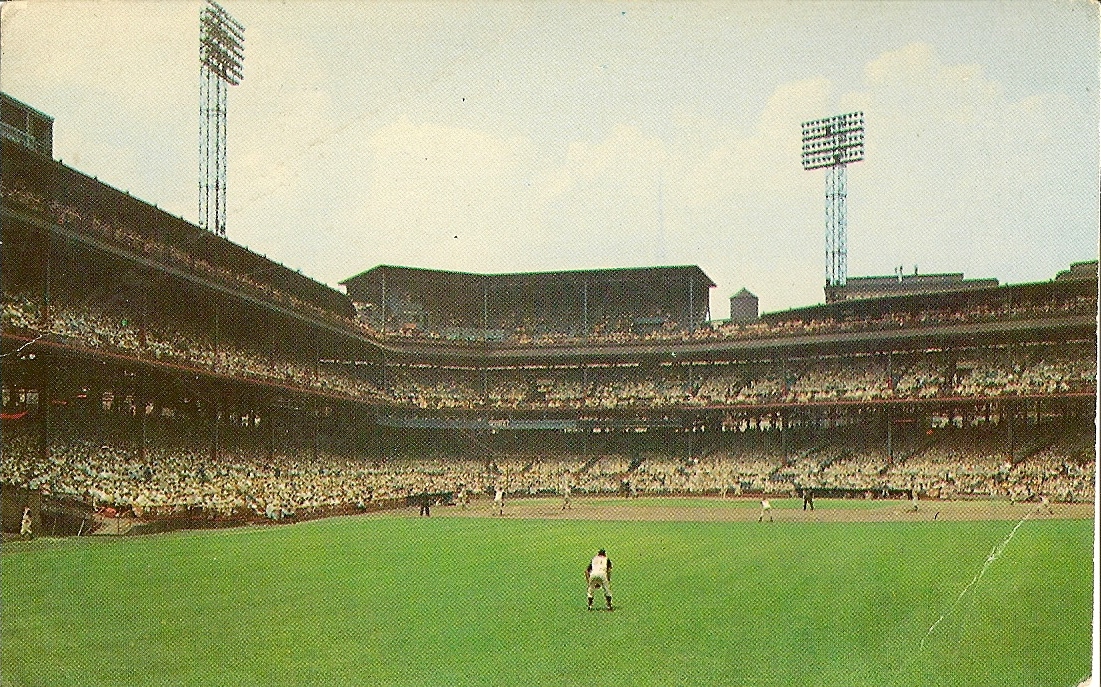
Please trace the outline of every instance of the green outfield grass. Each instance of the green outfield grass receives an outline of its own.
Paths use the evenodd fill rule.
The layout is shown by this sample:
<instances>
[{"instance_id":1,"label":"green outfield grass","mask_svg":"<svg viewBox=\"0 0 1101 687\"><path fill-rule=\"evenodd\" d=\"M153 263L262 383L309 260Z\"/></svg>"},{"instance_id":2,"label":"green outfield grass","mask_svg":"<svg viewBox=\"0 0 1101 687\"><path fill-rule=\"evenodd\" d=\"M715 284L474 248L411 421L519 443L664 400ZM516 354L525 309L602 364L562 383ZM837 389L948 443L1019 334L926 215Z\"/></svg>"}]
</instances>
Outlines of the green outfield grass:
<instances>
[{"instance_id":1,"label":"green outfield grass","mask_svg":"<svg viewBox=\"0 0 1101 687\"><path fill-rule=\"evenodd\" d=\"M1028 520L957 605L956 599L1017 522L824 523L724 523L610 522L368 516L273 527L128 538L6 544L1 563L0 668L4 685L832 685L1074 685L1089 671L1092 556L1091 520ZM599 546L613 559L616 612L585 612L583 568Z\"/></svg>"}]
</instances>

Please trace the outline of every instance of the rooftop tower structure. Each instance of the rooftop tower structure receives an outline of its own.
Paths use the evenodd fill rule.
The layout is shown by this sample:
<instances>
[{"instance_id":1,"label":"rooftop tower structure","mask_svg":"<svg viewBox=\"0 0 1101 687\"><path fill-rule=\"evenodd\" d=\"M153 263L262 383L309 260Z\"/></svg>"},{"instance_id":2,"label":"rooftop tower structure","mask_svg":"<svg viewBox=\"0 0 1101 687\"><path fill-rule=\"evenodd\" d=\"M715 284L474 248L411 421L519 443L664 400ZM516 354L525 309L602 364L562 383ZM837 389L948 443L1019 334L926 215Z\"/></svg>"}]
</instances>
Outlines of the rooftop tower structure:
<instances>
[{"instance_id":1,"label":"rooftop tower structure","mask_svg":"<svg viewBox=\"0 0 1101 687\"><path fill-rule=\"evenodd\" d=\"M243 77L243 55L244 27L213 0L208 0L200 13L200 139L199 226L223 237L226 233L227 90L229 85L238 85Z\"/></svg>"},{"instance_id":2,"label":"rooftop tower structure","mask_svg":"<svg viewBox=\"0 0 1101 687\"><path fill-rule=\"evenodd\" d=\"M847 278L847 230L846 207L847 186L846 165L864 159L864 112L855 112L802 123L802 163L805 170L826 168L825 204L825 282L827 287L844 286Z\"/></svg>"}]
</instances>

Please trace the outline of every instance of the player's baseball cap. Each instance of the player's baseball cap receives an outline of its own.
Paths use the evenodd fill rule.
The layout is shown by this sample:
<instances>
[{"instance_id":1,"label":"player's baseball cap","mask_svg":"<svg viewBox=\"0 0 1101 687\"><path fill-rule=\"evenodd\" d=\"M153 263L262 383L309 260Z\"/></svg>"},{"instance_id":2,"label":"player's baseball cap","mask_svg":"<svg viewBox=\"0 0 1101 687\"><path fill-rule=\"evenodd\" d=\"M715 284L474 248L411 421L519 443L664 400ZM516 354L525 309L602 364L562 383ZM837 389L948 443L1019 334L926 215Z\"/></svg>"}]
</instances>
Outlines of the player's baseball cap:
<instances>
[{"instance_id":1,"label":"player's baseball cap","mask_svg":"<svg viewBox=\"0 0 1101 687\"><path fill-rule=\"evenodd\" d=\"M604 549L601 549L598 551L598 555L605 556L606 556L606 553Z\"/></svg>"}]
</instances>

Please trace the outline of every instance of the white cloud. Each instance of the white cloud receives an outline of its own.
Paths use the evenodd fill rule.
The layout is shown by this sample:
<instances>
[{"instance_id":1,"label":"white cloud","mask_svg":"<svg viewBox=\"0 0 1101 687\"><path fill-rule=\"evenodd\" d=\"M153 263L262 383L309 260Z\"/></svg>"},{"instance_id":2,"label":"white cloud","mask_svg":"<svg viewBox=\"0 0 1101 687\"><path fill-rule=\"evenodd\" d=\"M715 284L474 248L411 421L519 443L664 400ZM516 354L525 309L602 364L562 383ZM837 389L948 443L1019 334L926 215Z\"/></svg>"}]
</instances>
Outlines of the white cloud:
<instances>
[{"instance_id":1,"label":"white cloud","mask_svg":"<svg viewBox=\"0 0 1101 687\"><path fill-rule=\"evenodd\" d=\"M334 282L381 262L463 270L495 270L508 263L500 255L539 230L532 228L530 176L535 152L529 141L516 137L501 138L475 129L416 123L404 117L361 137L351 129L339 155L329 155L310 164L308 173L296 176L286 190L291 198L313 197L316 207L302 219L308 223L311 215L325 218L327 225L316 230L333 233L334 252L315 256L329 267L321 277Z\"/></svg>"},{"instance_id":2,"label":"white cloud","mask_svg":"<svg viewBox=\"0 0 1101 687\"><path fill-rule=\"evenodd\" d=\"M614 128L606 138L595 143L580 141L571 143L568 148L566 168L571 178L575 180L574 187L587 185L597 180L613 180L627 196L622 200L627 200L631 197L652 197L656 170L664 166L668 157L664 142L656 136L648 136L634 125L621 125Z\"/></svg>"},{"instance_id":3,"label":"white cloud","mask_svg":"<svg viewBox=\"0 0 1101 687\"><path fill-rule=\"evenodd\" d=\"M913 44L880 56L867 64L864 88L841 98L847 108L865 110L867 118L867 159L850 172L850 271L884 273L894 264L917 264L925 271L963 271L971 276L996 276L1012 282L1036 267L1022 256L1022 250L1034 251L1047 266L1039 278L1048 278L1073 258L1058 246L1080 245L1088 224L1081 215L1082 205L1062 206L1062 200L1043 191L1056 175L1092 173L1084 166L1072 171L1065 168L1066 160L1076 157L1067 147L1066 134L1077 127L1064 96L1038 93L1014 102L1006 97L1004 88L977 64L945 64L928 45ZM1042 227L1056 229L1041 237L1034 229Z\"/></svg>"}]
</instances>

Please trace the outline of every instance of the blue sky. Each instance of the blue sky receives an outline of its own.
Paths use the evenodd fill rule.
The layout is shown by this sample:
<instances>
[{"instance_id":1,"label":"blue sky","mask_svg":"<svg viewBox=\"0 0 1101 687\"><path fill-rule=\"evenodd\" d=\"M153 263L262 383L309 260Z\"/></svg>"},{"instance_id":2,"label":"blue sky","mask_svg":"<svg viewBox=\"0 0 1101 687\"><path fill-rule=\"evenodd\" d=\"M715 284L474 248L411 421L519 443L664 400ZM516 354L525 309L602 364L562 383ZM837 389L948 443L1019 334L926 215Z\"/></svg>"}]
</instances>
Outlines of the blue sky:
<instances>
[{"instance_id":1,"label":"blue sky","mask_svg":"<svg viewBox=\"0 0 1101 687\"><path fill-rule=\"evenodd\" d=\"M427 2L265 2L226 0L222 5L246 27L245 78L229 95L229 238L329 284L381 263L488 272L697 264L716 281L711 314L726 317L726 298L744 286L758 295L766 312L822 301L824 171L804 172L799 164L799 122L857 109L866 112L867 159L849 168L849 275L890 274L898 266L1017 282L1047 280L1070 263L1098 255L1098 4L1087 0L995 2ZM25 1L4 3L0 25L0 88L55 117L55 155L69 164L194 222L198 204L198 2Z\"/></svg>"}]
</instances>

